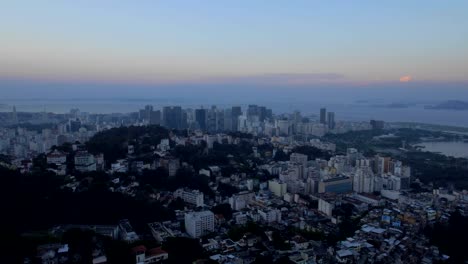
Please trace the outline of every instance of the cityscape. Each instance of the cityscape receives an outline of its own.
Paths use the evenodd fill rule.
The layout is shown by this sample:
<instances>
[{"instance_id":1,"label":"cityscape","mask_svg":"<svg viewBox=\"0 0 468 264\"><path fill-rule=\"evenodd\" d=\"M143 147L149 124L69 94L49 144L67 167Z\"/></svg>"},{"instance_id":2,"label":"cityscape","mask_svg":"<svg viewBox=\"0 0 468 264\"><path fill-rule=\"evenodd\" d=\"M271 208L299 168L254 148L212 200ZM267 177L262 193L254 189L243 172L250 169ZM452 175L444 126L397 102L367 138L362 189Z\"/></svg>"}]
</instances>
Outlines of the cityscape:
<instances>
[{"instance_id":1,"label":"cityscape","mask_svg":"<svg viewBox=\"0 0 468 264\"><path fill-rule=\"evenodd\" d=\"M391 1L211 1L148 1L41 1L21 0L0 3L0 263L43 264L316 264L468 264L468 1L397 0Z\"/></svg>"},{"instance_id":2,"label":"cityscape","mask_svg":"<svg viewBox=\"0 0 468 264\"><path fill-rule=\"evenodd\" d=\"M117 218L99 216L93 217L58 217L69 222L55 222L52 218L39 225L54 223L46 232L58 242L39 245L30 252L24 251L19 254L33 254L43 261L70 262L70 244L58 243L60 237L69 232L81 239L92 234L93 255L87 257L95 263L104 263L114 258L127 259L129 263L151 263L169 261L184 262L199 259L221 263L283 262L302 263L353 263L365 260L371 263L396 263L445 262L451 259L429 240L431 228L452 221L454 209L463 217L468 217L467 180L462 178L456 185L433 181L429 176L420 174L420 165L409 156L425 153L415 143L434 140L466 140L466 133L442 132L426 128L408 127L379 120L364 122L343 122L325 107L317 110L316 118L304 116L299 112L277 115L270 109L257 105L188 109L177 106L165 106L160 109L147 105L139 111L125 114L90 114L73 108L66 114L16 112L16 108L1 115L3 126L0 131L0 150L3 169L40 179L56 192L56 199L68 192L62 199L76 199L84 195L79 214L89 214L85 200L96 194L104 200L116 195L121 199L143 203L151 213L144 211L125 214L131 208L122 208ZM123 241L126 251L114 252L116 245L109 245L109 240ZM59 208L50 208L50 215L69 214ZM468 172L468 159L459 157L458 161ZM359 135L364 135L367 146L358 140ZM350 143L343 145L342 138L352 139ZM185 253L185 247L193 247L193 252ZM178 243L188 243L182 248L177 248ZM73 253L85 258L83 251ZM30 255L25 260L34 261Z\"/></svg>"}]
</instances>

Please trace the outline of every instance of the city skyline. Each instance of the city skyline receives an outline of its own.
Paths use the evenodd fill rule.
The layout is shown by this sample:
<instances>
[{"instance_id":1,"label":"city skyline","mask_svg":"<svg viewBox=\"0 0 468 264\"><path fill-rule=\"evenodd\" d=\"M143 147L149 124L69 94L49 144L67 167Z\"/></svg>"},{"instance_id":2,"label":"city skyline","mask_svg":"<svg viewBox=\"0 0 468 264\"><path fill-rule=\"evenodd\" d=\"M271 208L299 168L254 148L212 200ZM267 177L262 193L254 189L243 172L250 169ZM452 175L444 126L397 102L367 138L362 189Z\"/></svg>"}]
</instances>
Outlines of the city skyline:
<instances>
[{"instance_id":1,"label":"city skyline","mask_svg":"<svg viewBox=\"0 0 468 264\"><path fill-rule=\"evenodd\" d=\"M2 213L0 263L112 263L133 264L164 263L314 263L468 263L468 195L468 0L324 1L206 1L112 1L108 0L48 1L15 0L0 3L0 173L2 180L0 206Z\"/></svg>"},{"instance_id":2,"label":"city skyline","mask_svg":"<svg viewBox=\"0 0 468 264\"><path fill-rule=\"evenodd\" d=\"M468 4L462 1L441 2L425 1L378 3L363 1L355 3L302 1L285 4L240 2L223 4L212 2L193 3L144 1L137 4L87 1L77 3L53 1L46 4L26 1L5 3L0 14L0 31L4 39L0 48L0 94L5 97L14 97L26 92L30 97L53 91L49 86L59 86L63 97L77 95L76 86L93 86L87 90L103 94L111 92L121 96L128 96L127 90L138 85L138 95L167 93L167 86L178 92L195 92L199 90L223 93L234 87L279 87L285 89L338 89L377 88L388 89L427 88L439 90L449 87L459 90L466 90L468 67L467 31L468 19L464 14Z\"/></svg>"}]
</instances>

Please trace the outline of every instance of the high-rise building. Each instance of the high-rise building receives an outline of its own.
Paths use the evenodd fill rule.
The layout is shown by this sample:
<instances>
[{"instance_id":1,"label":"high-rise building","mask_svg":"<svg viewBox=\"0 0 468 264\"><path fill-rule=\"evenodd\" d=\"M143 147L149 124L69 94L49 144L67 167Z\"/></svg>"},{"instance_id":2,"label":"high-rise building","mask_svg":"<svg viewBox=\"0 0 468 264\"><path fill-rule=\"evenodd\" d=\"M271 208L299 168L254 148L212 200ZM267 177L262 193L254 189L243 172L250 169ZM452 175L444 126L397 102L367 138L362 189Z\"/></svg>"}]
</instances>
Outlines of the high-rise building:
<instances>
[{"instance_id":1,"label":"high-rise building","mask_svg":"<svg viewBox=\"0 0 468 264\"><path fill-rule=\"evenodd\" d=\"M146 123L150 123L151 115L151 114L153 111L153 106L149 105L146 105L144 109L139 110L138 115L139 113L139 120L144 122Z\"/></svg>"},{"instance_id":2,"label":"high-rise building","mask_svg":"<svg viewBox=\"0 0 468 264\"><path fill-rule=\"evenodd\" d=\"M176 129L181 129L183 125L182 119L183 117L182 109L180 106L176 106L170 107L171 106L167 106L163 108L163 125L167 127L167 128Z\"/></svg>"},{"instance_id":3,"label":"high-rise building","mask_svg":"<svg viewBox=\"0 0 468 264\"><path fill-rule=\"evenodd\" d=\"M18 117L16 109L16 106L13 106L12 117L12 121L14 124L18 123Z\"/></svg>"},{"instance_id":4,"label":"high-rise building","mask_svg":"<svg viewBox=\"0 0 468 264\"><path fill-rule=\"evenodd\" d=\"M207 121L206 125L207 127L207 131L211 132L215 132L216 131L217 123L217 111L216 106L212 106L211 109L208 110L207 115Z\"/></svg>"},{"instance_id":5,"label":"high-rise building","mask_svg":"<svg viewBox=\"0 0 468 264\"><path fill-rule=\"evenodd\" d=\"M242 114L242 111L240 106L233 106L231 110L232 125L232 129L235 131L237 131L239 126L239 118Z\"/></svg>"},{"instance_id":6,"label":"high-rise building","mask_svg":"<svg viewBox=\"0 0 468 264\"><path fill-rule=\"evenodd\" d=\"M264 122L267 117L268 112L266 107L264 106L260 106L259 108L258 106L258 111L259 121Z\"/></svg>"},{"instance_id":7,"label":"high-rise building","mask_svg":"<svg viewBox=\"0 0 468 264\"><path fill-rule=\"evenodd\" d=\"M232 111L231 109L225 109L224 112L224 130L227 131L231 131L233 130L233 126Z\"/></svg>"},{"instance_id":8,"label":"high-rise building","mask_svg":"<svg viewBox=\"0 0 468 264\"><path fill-rule=\"evenodd\" d=\"M320 111L320 123L325 124L326 124L326 108L321 108Z\"/></svg>"},{"instance_id":9,"label":"high-rise building","mask_svg":"<svg viewBox=\"0 0 468 264\"><path fill-rule=\"evenodd\" d=\"M224 111L222 110L217 110L216 115L216 131L223 131L225 130L224 123Z\"/></svg>"},{"instance_id":10,"label":"high-rise building","mask_svg":"<svg viewBox=\"0 0 468 264\"><path fill-rule=\"evenodd\" d=\"M254 116L259 116L259 107L256 105L248 105L247 112L247 116L249 119L253 117Z\"/></svg>"},{"instance_id":11,"label":"high-rise building","mask_svg":"<svg viewBox=\"0 0 468 264\"><path fill-rule=\"evenodd\" d=\"M333 112L328 112L328 128L330 129L334 129L335 127L335 113Z\"/></svg>"},{"instance_id":12,"label":"high-rise building","mask_svg":"<svg viewBox=\"0 0 468 264\"><path fill-rule=\"evenodd\" d=\"M372 193L375 189L375 182L374 175L370 167L359 167L361 168L357 168L355 174L353 178L353 191L360 193Z\"/></svg>"},{"instance_id":13,"label":"high-rise building","mask_svg":"<svg viewBox=\"0 0 468 264\"><path fill-rule=\"evenodd\" d=\"M193 212L185 214L185 228L187 233L193 238L198 238L205 235L211 233L209 232L214 232L214 216L213 212L209 211L203 211L199 212Z\"/></svg>"},{"instance_id":14,"label":"high-rise building","mask_svg":"<svg viewBox=\"0 0 468 264\"><path fill-rule=\"evenodd\" d=\"M206 130L207 113L207 109L203 109L203 108L201 109L196 109L195 112L195 120L197 124L199 129L204 130Z\"/></svg>"},{"instance_id":15,"label":"high-rise building","mask_svg":"<svg viewBox=\"0 0 468 264\"><path fill-rule=\"evenodd\" d=\"M290 124L289 120L276 120L277 134L281 136L285 136L289 135Z\"/></svg>"},{"instance_id":16,"label":"high-rise building","mask_svg":"<svg viewBox=\"0 0 468 264\"><path fill-rule=\"evenodd\" d=\"M155 111L151 111L149 117L149 123L152 125L160 125L161 123L161 111L159 110Z\"/></svg>"},{"instance_id":17,"label":"high-rise building","mask_svg":"<svg viewBox=\"0 0 468 264\"><path fill-rule=\"evenodd\" d=\"M373 130L377 130L385 128L384 127L384 121L380 120L371 120L370 123L372 127Z\"/></svg>"}]
</instances>

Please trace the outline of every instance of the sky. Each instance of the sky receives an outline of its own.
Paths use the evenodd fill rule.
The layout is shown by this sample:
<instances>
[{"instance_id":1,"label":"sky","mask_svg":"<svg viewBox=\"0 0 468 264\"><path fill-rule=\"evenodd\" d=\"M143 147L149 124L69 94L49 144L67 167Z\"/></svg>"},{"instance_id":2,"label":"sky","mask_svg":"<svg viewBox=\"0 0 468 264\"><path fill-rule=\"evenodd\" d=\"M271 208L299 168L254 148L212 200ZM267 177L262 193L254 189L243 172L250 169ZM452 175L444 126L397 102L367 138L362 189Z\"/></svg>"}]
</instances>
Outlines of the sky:
<instances>
[{"instance_id":1,"label":"sky","mask_svg":"<svg viewBox=\"0 0 468 264\"><path fill-rule=\"evenodd\" d=\"M254 90L259 94L299 94L346 89L347 93L362 93L366 91L391 93L417 89L417 95L423 89L451 97L468 94L468 0L439 1L423 0L403 1L349 1L329 0L325 1L299 0L294 1L250 0L226 1L156 0L122 1L95 0L63 1L6 0L0 2L0 97L7 98L48 96L52 97L107 96L147 96L191 94L197 93L225 95Z\"/></svg>"}]
</instances>

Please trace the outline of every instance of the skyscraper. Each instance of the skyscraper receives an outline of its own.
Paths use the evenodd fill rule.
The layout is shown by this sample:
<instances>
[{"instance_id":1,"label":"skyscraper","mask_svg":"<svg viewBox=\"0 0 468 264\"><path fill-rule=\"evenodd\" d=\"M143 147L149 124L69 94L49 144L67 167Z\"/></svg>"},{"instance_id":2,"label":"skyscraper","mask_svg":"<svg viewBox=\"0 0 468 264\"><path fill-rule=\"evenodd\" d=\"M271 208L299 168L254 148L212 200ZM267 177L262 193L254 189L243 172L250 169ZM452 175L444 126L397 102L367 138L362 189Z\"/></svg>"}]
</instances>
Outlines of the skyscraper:
<instances>
[{"instance_id":1,"label":"skyscraper","mask_svg":"<svg viewBox=\"0 0 468 264\"><path fill-rule=\"evenodd\" d=\"M325 124L326 124L326 108L321 108L320 111L320 123Z\"/></svg>"},{"instance_id":2,"label":"skyscraper","mask_svg":"<svg viewBox=\"0 0 468 264\"><path fill-rule=\"evenodd\" d=\"M232 129L235 131L237 131L239 126L239 118L242 114L242 111L240 106L233 106L231 110L232 125Z\"/></svg>"},{"instance_id":3,"label":"skyscraper","mask_svg":"<svg viewBox=\"0 0 468 264\"><path fill-rule=\"evenodd\" d=\"M224 112L224 130L228 131L232 131L233 130L233 126L232 111L231 109L225 109Z\"/></svg>"},{"instance_id":4,"label":"skyscraper","mask_svg":"<svg viewBox=\"0 0 468 264\"><path fill-rule=\"evenodd\" d=\"M182 128L182 108L179 106L175 106L171 107L169 106L165 106L167 107L163 107L163 125L167 127L167 128L180 129Z\"/></svg>"},{"instance_id":5,"label":"skyscraper","mask_svg":"<svg viewBox=\"0 0 468 264\"><path fill-rule=\"evenodd\" d=\"M259 107L256 105L248 105L247 112L247 118L251 119L254 116L259 116Z\"/></svg>"},{"instance_id":6,"label":"skyscraper","mask_svg":"<svg viewBox=\"0 0 468 264\"><path fill-rule=\"evenodd\" d=\"M144 122L148 124L149 123L151 123L151 121L150 121L153 110L153 106L149 105L146 105L144 109L139 110L138 115L139 113L139 120Z\"/></svg>"},{"instance_id":7,"label":"skyscraper","mask_svg":"<svg viewBox=\"0 0 468 264\"><path fill-rule=\"evenodd\" d=\"M224 123L224 110L217 110L216 115L216 131L223 131L225 130Z\"/></svg>"},{"instance_id":8,"label":"skyscraper","mask_svg":"<svg viewBox=\"0 0 468 264\"><path fill-rule=\"evenodd\" d=\"M16 106L13 106L12 117L12 122L15 124L19 123L18 122L18 117L16 109Z\"/></svg>"},{"instance_id":9,"label":"skyscraper","mask_svg":"<svg viewBox=\"0 0 468 264\"><path fill-rule=\"evenodd\" d=\"M334 129L335 127L335 113L333 112L328 112L328 128L330 129Z\"/></svg>"},{"instance_id":10,"label":"skyscraper","mask_svg":"<svg viewBox=\"0 0 468 264\"><path fill-rule=\"evenodd\" d=\"M207 112L207 116L206 129L207 131L212 132L216 131L217 123L216 117L217 111L216 106L212 106Z\"/></svg>"},{"instance_id":11,"label":"skyscraper","mask_svg":"<svg viewBox=\"0 0 468 264\"><path fill-rule=\"evenodd\" d=\"M160 125L161 123L161 111L159 110L155 111L151 111L149 117L149 123L152 125Z\"/></svg>"},{"instance_id":12,"label":"skyscraper","mask_svg":"<svg viewBox=\"0 0 468 264\"><path fill-rule=\"evenodd\" d=\"M207 109L200 108L202 109L196 109L195 112L195 120L197 124L199 129L204 130L206 130L207 113Z\"/></svg>"}]
</instances>

